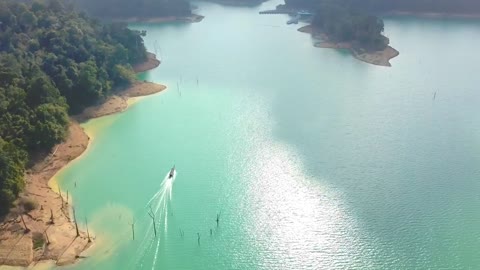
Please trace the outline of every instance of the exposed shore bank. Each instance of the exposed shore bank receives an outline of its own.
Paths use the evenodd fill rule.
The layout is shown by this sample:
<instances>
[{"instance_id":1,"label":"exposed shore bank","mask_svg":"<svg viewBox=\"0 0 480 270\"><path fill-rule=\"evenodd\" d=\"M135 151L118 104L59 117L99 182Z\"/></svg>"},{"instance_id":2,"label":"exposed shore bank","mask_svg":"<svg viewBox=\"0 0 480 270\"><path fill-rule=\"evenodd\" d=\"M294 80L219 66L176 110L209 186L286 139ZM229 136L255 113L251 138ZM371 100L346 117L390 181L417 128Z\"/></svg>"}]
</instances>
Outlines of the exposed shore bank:
<instances>
[{"instance_id":1,"label":"exposed shore bank","mask_svg":"<svg viewBox=\"0 0 480 270\"><path fill-rule=\"evenodd\" d=\"M128 106L128 98L150 95L166 89L164 85L147 82L136 82L127 89L109 97L103 104L85 109L83 113L70 118L69 135L64 142L54 147L51 152L43 159L37 162L27 171L25 191L21 194L21 200L35 201L37 208L23 215L23 221L18 211L12 211L0 225L0 265L19 266L25 267L33 265L41 261L52 261L57 265L64 265L73 263L81 257L82 252L93 244L95 235L90 235L90 240L86 232L80 230L78 235L73 221L72 208L66 191L59 192L57 186L50 187L49 182L53 176L70 162L82 155L89 145L89 138L79 123L86 120L124 111ZM157 67L160 63L153 54L149 53L149 58L145 63L133 68L138 73ZM78 217L79 226L84 226L84 222ZM29 228L29 232L25 232L25 226Z\"/></svg>"},{"instance_id":2,"label":"exposed shore bank","mask_svg":"<svg viewBox=\"0 0 480 270\"><path fill-rule=\"evenodd\" d=\"M134 72L139 73L147 71L152 69L155 68L160 65L160 60L157 59L155 54L148 52L147 53L147 59L145 62L137 64L134 66L133 67Z\"/></svg>"},{"instance_id":3,"label":"exposed shore bank","mask_svg":"<svg viewBox=\"0 0 480 270\"><path fill-rule=\"evenodd\" d=\"M350 42L334 42L330 40L328 36L324 33L315 31L311 25L307 25L298 29L299 32L311 34L314 38L318 38L323 41L316 42L313 46L321 48L345 49L349 50L355 58L361 61L371 64L381 66L391 67L390 60L395 57L399 55L399 52L390 46L387 46L384 50L371 52L365 51L360 51L354 48Z\"/></svg>"}]
</instances>

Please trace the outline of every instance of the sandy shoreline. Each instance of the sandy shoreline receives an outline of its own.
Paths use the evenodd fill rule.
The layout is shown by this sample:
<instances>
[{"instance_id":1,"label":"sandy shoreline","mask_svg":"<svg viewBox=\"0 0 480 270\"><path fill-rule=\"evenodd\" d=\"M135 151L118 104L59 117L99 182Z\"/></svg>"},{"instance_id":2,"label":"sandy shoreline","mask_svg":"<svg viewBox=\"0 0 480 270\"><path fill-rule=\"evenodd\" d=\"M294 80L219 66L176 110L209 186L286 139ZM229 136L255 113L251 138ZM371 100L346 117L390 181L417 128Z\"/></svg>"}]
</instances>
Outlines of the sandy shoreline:
<instances>
[{"instance_id":1,"label":"sandy shoreline","mask_svg":"<svg viewBox=\"0 0 480 270\"><path fill-rule=\"evenodd\" d=\"M85 109L82 114L70 117L69 135L64 142L54 147L46 157L32 166L26 173L26 188L20 197L35 201L38 205L37 209L23 215L24 221L31 232L25 233L20 216L14 212L10 213L0 225L0 265L21 266L25 267L33 265L41 261L52 261L57 265L71 264L81 257L82 252L94 243L94 236L90 235L92 241L90 242L86 232L80 230L80 236L77 236L72 214L72 205L67 202L66 191L62 190L60 196L56 187L51 188L48 183L53 176L70 162L82 155L87 148L90 140L78 122L94 118L121 112L127 109L129 98L149 95L163 91L166 87L162 85L149 82L135 82L131 87L108 98L103 104ZM134 71L141 72L157 67L160 62L154 58L154 54L149 54L149 60ZM84 227L83 217L77 217L79 221L79 227ZM50 223L52 213L54 218L54 224Z\"/></svg>"},{"instance_id":2,"label":"sandy shoreline","mask_svg":"<svg viewBox=\"0 0 480 270\"><path fill-rule=\"evenodd\" d=\"M387 46L384 50L380 51L365 53L360 53L353 50L351 50L354 57L361 61L372 64L380 66L391 67L390 59L391 59L399 55L399 52L391 46Z\"/></svg>"},{"instance_id":3,"label":"sandy shoreline","mask_svg":"<svg viewBox=\"0 0 480 270\"><path fill-rule=\"evenodd\" d=\"M147 71L152 69L155 68L160 65L161 61L157 59L155 54L148 52L147 53L147 61L134 65L133 68L134 72L139 73Z\"/></svg>"},{"instance_id":4,"label":"sandy shoreline","mask_svg":"<svg viewBox=\"0 0 480 270\"><path fill-rule=\"evenodd\" d=\"M316 33L311 25L307 25L298 29L299 32L311 34L315 38L321 39L323 41L315 42L314 46L320 48L346 49L350 51L355 58L361 61L371 64L380 66L391 67L390 60L395 57L399 55L399 52L392 47L388 45L383 51L367 52L360 52L354 49L351 43L347 42L331 42L328 37L325 33L317 32Z\"/></svg>"}]
</instances>

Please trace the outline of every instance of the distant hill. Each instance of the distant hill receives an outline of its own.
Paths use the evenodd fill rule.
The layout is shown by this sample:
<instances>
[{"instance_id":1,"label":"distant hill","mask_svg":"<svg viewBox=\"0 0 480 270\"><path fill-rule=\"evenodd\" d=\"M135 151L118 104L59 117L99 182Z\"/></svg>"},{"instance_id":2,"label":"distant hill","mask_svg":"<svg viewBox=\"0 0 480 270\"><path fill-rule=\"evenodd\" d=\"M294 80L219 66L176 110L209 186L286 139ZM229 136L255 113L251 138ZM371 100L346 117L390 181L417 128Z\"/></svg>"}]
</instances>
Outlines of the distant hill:
<instances>
[{"instance_id":1,"label":"distant hill","mask_svg":"<svg viewBox=\"0 0 480 270\"><path fill-rule=\"evenodd\" d=\"M103 18L115 18L115 19L136 17L147 18L154 18L174 16L189 16L192 14L190 2L185 0L99 0L78 0L74 3L82 9L83 9L93 16Z\"/></svg>"},{"instance_id":2,"label":"distant hill","mask_svg":"<svg viewBox=\"0 0 480 270\"><path fill-rule=\"evenodd\" d=\"M253 6L258 5L269 0L207 0L205 1L213 2L230 5L236 5L249 6Z\"/></svg>"},{"instance_id":3,"label":"distant hill","mask_svg":"<svg viewBox=\"0 0 480 270\"><path fill-rule=\"evenodd\" d=\"M353 7L359 8L363 8L367 10L383 12L401 11L416 12L427 12L450 13L461 13L468 14L480 12L480 1L476 0L434 0L436 1L428 0L403 0L399 1L395 0L370 0L366 1L358 0L350 0Z\"/></svg>"},{"instance_id":4,"label":"distant hill","mask_svg":"<svg viewBox=\"0 0 480 270\"><path fill-rule=\"evenodd\" d=\"M368 12L384 13L400 11L418 13L423 13L432 12L441 13L464 14L480 13L480 0L337 0L285 0L286 6L292 8L314 8L321 4L328 3L339 3L344 6Z\"/></svg>"}]
</instances>

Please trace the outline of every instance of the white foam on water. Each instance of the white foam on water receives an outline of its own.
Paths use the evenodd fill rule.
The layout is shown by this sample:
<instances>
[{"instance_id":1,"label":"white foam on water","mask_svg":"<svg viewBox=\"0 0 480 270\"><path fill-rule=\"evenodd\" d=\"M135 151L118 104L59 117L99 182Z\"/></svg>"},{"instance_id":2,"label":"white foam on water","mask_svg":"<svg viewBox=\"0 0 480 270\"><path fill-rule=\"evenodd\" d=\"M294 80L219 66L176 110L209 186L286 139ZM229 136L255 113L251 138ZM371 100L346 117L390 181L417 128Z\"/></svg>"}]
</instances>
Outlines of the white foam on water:
<instances>
[{"instance_id":1,"label":"white foam on water","mask_svg":"<svg viewBox=\"0 0 480 270\"><path fill-rule=\"evenodd\" d=\"M137 252L139 259L139 264L143 265L147 251L155 247L155 250L152 262L152 269L155 269L159 251L160 243L162 236L159 226L163 224L164 230L162 230L166 233L168 229L168 206L172 199L172 194L173 184L178 173L174 171L173 177L169 178L170 171L167 173L162 181L159 189L149 200L145 206L147 212L153 215L155 219L155 229L157 229L157 236L155 237L154 233L153 222L149 221L149 225L147 230L141 243L139 251ZM152 217L147 216L148 220Z\"/></svg>"}]
</instances>

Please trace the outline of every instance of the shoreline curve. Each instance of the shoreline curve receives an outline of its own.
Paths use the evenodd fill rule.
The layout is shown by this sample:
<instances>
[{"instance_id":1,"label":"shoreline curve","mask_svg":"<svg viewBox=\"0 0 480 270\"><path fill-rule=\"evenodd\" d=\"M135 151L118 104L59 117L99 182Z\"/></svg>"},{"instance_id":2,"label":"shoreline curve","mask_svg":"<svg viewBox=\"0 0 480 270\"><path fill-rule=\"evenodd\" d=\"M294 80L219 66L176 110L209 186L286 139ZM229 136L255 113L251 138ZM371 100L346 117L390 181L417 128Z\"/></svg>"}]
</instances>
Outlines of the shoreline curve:
<instances>
[{"instance_id":1,"label":"shoreline curve","mask_svg":"<svg viewBox=\"0 0 480 270\"><path fill-rule=\"evenodd\" d=\"M28 234L24 232L20 215L13 213L8 214L0 225L0 265L26 267L49 261L58 266L72 264L82 258L81 254L93 245L95 236L90 235L90 239L86 232L80 230L78 237L72 216L71 196L67 195L66 191L60 191L54 176L67 167L86 153L92 139L80 125L80 123L96 118L123 112L130 106L128 99L156 94L166 89L164 85L143 81L136 81L130 87L107 98L102 104L86 108L81 114L70 117L69 134L65 141L55 146L50 153L36 161L32 167L28 169L25 179L26 187L20 198L36 201L38 205L36 209L23 216L25 223L30 230ZM153 69L159 66L160 62L153 53L148 53L147 62L134 66L134 71L138 73ZM34 237L40 236L43 242L41 247L34 247ZM50 222L52 214L54 218L54 224Z\"/></svg>"}]
</instances>

